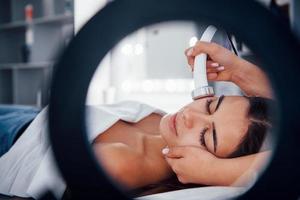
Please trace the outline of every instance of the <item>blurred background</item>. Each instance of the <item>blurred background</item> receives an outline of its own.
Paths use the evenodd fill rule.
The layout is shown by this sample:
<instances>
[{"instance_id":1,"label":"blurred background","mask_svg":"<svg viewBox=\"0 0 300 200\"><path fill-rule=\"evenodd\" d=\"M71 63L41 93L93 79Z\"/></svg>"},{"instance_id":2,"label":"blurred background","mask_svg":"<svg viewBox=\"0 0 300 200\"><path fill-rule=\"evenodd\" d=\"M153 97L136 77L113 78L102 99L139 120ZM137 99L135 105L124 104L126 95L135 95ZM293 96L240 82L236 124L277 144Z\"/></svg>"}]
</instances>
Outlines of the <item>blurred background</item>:
<instances>
[{"instance_id":1,"label":"blurred background","mask_svg":"<svg viewBox=\"0 0 300 200\"><path fill-rule=\"evenodd\" d=\"M53 67L61 51L67 46L69 42L80 29L95 13L109 2L108 0L10 0L0 1L0 104L15 104L30 105L38 107L43 107L48 104L49 88ZM191 73L184 54L184 50L194 45L208 25L184 21L169 22L157 24L140 29L120 41L106 56L101 62L91 82L86 102L90 105L108 104L124 100L138 100L160 108L168 112L172 112L192 101L190 93L194 87ZM262 4L287 23L300 35L300 2L296 0L259 0ZM238 55L255 63L260 63L252 52L240 40L222 30L212 40L228 48L233 48L228 39L229 37L238 51ZM242 94L234 84L221 82L213 85L217 95L224 94L229 95Z\"/></svg>"}]
</instances>

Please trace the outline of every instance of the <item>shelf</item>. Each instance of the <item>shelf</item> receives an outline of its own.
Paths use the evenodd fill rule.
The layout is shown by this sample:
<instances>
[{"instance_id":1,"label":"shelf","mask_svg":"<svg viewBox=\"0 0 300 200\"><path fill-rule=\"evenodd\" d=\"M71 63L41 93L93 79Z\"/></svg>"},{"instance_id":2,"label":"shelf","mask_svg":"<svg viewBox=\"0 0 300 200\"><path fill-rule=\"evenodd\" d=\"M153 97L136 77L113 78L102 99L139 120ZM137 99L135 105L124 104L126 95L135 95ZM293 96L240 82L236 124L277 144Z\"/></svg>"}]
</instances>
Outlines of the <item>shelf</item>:
<instances>
[{"instance_id":1,"label":"shelf","mask_svg":"<svg viewBox=\"0 0 300 200\"><path fill-rule=\"evenodd\" d=\"M0 26L0 30L14 29L19 28L25 28L27 25L27 23L23 21L15 21L17 22L2 24Z\"/></svg>"},{"instance_id":2,"label":"shelf","mask_svg":"<svg viewBox=\"0 0 300 200\"><path fill-rule=\"evenodd\" d=\"M74 33L73 29L74 25L74 15L73 17L74 4L74 0L2 0L0 4L0 103L10 104L33 105L37 105L41 107L47 105L49 101L50 85L54 66L59 55L57 51L64 48ZM31 22L26 21L25 9L30 3L33 7L33 18ZM24 48L29 38L30 29L32 29L34 39L29 52ZM24 58L28 58L28 62L24 62Z\"/></svg>"},{"instance_id":3,"label":"shelf","mask_svg":"<svg viewBox=\"0 0 300 200\"><path fill-rule=\"evenodd\" d=\"M43 68L52 67L54 63L52 62L36 62L34 63L14 63L0 64L0 70L19 69L30 69Z\"/></svg>"},{"instance_id":4,"label":"shelf","mask_svg":"<svg viewBox=\"0 0 300 200\"><path fill-rule=\"evenodd\" d=\"M45 18L37 18L33 20L33 24L35 25L46 24L54 23L65 24L73 23L74 19L73 21L73 15L71 14L65 14L63 15L58 15Z\"/></svg>"},{"instance_id":5,"label":"shelf","mask_svg":"<svg viewBox=\"0 0 300 200\"><path fill-rule=\"evenodd\" d=\"M71 14L63 14L65 15L48 16L50 17L37 18L33 19L32 23L29 23L25 21L17 21L10 23L1 24L0 27L0 31L3 30L7 30L21 28L25 28L30 25L34 25L53 24L68 24L73 23L73 15Z\"/></svg>"}]
</instances>

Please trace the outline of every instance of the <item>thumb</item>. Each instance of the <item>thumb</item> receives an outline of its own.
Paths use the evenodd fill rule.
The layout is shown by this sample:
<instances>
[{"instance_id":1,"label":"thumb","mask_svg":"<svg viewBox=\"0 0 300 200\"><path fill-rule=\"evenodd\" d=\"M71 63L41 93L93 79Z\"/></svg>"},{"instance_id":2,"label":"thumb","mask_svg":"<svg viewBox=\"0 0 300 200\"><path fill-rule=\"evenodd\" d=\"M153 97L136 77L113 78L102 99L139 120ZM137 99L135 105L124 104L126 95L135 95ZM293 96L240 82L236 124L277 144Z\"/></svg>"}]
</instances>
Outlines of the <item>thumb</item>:
<instances>
[{"instance_id":1,"label":"thumb","mask_svg":"<svg viewBox=\"0 0 300 200\"><path fill-rule=\"evenodd\" d=\"M187 148L185 147L176 147L168 148L169 147L165 148L162 151L162 152L166 157L171 158L183 158L185 156Z\"/></svg>"}]
</instances>

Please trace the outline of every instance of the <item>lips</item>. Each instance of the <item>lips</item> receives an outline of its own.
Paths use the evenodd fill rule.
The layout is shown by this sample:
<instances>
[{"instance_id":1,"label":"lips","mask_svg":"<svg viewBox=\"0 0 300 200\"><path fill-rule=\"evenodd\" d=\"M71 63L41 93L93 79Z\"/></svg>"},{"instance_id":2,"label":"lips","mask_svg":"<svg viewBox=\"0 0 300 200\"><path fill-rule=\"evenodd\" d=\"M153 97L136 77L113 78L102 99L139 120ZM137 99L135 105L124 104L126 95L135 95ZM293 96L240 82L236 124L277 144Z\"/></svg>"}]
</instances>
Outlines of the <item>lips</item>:
<instances>
[{"instance_id":1,"label":"lips","mask_svg":"<svg viewBox=\"0 0 300 200\"><path fill-rule=\"evenodd\" d=\"M174 114L170 117L169 124L171 130L177 137L176 123L176 118L177 114L178 113Z\"/></svg>"}]
</instances>

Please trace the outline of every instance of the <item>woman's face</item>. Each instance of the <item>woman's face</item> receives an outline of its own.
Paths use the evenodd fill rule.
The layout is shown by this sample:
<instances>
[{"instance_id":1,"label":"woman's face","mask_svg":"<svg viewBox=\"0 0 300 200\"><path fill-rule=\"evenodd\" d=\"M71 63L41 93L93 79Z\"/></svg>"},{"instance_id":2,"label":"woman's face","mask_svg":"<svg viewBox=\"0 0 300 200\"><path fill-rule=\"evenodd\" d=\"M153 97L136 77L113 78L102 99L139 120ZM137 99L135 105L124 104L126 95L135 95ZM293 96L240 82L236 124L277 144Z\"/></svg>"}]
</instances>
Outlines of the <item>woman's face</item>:
<instances>
[{"instance_id":1,"label":"woman's face","mask_svg":"<svg viewBox=\"0 0 300 200\"><path fill-rule=\"evenodd\" d=\"M197 100L187 105L178 111L177 113L165 115L160 122L160 130L161 134L167 143L169 147L178 146L195 146L203 148L217 156L222 157L228 157L237 147L246 133L250 122L247 116L249 104L247 99L245 97L237 96L222 96L220 97L209 97Z\"/></svg>"}]
</instances>

